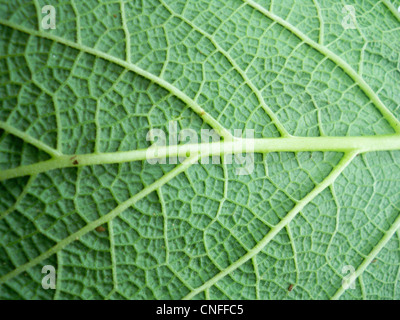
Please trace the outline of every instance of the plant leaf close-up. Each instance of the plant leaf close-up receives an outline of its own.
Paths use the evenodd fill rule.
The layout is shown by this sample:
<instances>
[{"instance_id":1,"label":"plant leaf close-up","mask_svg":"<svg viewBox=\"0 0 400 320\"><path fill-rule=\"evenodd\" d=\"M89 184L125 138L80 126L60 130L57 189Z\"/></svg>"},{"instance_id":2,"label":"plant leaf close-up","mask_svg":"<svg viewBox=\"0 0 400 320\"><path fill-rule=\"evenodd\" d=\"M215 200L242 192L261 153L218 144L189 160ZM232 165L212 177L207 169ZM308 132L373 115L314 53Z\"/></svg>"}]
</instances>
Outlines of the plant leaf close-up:
<instances>
[{"instance_id":1,"label":"plant leaf close-up","mask_svg":"<svg viewBox=\"0 0 400 320\"><path fill-rule=\"evenodd\" d=\"M327 0L0 0L0 299L252 299L400 299L400 0L333 1ZM44 279L48 272L56 277Z\"/></svg>"}]
</instances>

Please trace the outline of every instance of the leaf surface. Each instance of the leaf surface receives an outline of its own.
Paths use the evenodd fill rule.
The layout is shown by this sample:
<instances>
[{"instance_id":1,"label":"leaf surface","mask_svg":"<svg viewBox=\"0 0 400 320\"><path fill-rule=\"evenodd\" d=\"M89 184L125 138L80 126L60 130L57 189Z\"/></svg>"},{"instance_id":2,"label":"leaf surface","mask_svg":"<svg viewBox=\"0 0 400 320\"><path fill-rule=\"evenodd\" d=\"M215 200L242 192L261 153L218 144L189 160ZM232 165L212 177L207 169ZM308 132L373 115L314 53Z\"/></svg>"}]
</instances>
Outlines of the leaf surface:
<instances>
[{"instance_id":1,"label":"leaf surface","mask_svg":"<svg viewBox=\"0 0 400 320\"><path fill-rule=\"evenodd\" d=\"M344 29L342 6L331 0L242 0L51 1L56 10L56 29L42 29L44 0L0 0L0 299L390 299L399 299L400 251L400 20L399 1L352 1L356 20L354 28ZM161 155L187 157L185 161L151 164L145 158L152 143L146 138L150 129L164 130L172 138L171 123L177 123L177 130L191 129L200 137L202 129L215 130L221 141L155 148ZM237 175L241 165L229 159L229 149L239 156L251 144L255 145L254 168L246 175ZM57 267L57 290L43 290L41 269L47 264ZM254 137L235 138L234 130L254 130ZM341 286L351 267L355 288ZM221 163L204 163L213 155Z\"/></svg>"}]
</instances>

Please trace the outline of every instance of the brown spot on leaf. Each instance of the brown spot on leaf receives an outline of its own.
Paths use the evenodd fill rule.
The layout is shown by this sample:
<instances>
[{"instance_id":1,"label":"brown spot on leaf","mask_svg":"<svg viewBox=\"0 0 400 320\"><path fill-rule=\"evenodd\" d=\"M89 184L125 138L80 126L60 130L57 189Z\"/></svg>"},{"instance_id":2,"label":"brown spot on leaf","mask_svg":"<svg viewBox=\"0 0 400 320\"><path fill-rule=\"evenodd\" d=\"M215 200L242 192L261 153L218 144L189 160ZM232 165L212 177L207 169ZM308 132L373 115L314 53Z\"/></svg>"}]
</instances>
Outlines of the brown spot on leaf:
<instances>
[{"instance_id":1,"label":"brown spot on leaf","mask_svg":"<svg viewBox=\"0 0 400 320\"><path fill-rule=\"evenodd\" d=\"M78 165L80 163L76 160L74 160L73 163L74 165Z\"/></svg>"},{"instance_id":2,"label":"brown spot on leaf","mask_svg":"<svg viewBox=\"0 0 400 320\"><path fill-rule=\"evenodd\" d=\"M107 230L102 226L100 226L95 229L97 232L104 232Z\"/></svg>"}]
</instances>

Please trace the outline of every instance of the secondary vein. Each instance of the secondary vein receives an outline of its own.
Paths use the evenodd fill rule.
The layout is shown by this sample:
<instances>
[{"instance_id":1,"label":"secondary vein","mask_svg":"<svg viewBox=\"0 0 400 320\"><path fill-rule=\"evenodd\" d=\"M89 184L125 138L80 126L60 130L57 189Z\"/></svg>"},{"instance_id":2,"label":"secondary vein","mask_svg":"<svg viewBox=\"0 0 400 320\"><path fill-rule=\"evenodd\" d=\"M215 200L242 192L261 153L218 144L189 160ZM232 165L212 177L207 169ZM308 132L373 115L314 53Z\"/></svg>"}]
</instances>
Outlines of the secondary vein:
<instances>
[{"instance_id":1,"label":"secondary vein","mask_svg":"<svg viewBox=\"0 0 400 320\"><path fill-rule=\"evenodd\" d=\"M400 227L400 214L392 225L387 231L379 242L364 260L357 269L351 277L349 282L353 282L362 274L375 258L383 248L387 244L394 234ZM332 297L331 300L336 300L340 298L346 290L345 286L342 285L338 290Z\"/></svg>"},{"instance_id":2,"label":"secondary vein","mask_svg":"<svg viewBox=\"0 0 400 320\"><path fill-rule=\"evenodd\" d=\"M305 197L299 202L295 206L275 227L271 229L269 233L255 246L242 257L219 273L199 287L192 291L182 299L191 299L199 293L210 287L216 283L221 279L233 271L258 254L274 237L294 219L301 210L319 194L333 183L336 179L351 162L357 153L353 152L345 155L338 166L319 184Z\"/></svg>"},{"instance_id":3,"label":"secondary vein","mask_svg":"<svg viewBox=\"0 0 400 320\"><path fill-rule=\"evenodd\" d=\"M280 17L269 11L259 4L252 0L242 0L247 4L260 12L272 20L275 21L285 28L290 31L300 39L327 57L334 62L354 80L363 91L372 101L383 116L397 133L400 133L400 122L386 106L363 78L345 61L339 56L324 46L314 41L294 26Z\"/></svg>"},{"instance_id":4,"label":"secondary vein","mask_svg":"<svg viewBox=\"0 0 400 320\"><path fill-rule=\"evenodd\" d=\"M233 140L233 135L214 118L182 91L167 81L143 69L132 63L125 61L106 53L90 47L59 37L48 32L44 32L30 29L6 20L0 18L0 24L31 35L48 39L87 53L121 66L157 84L170 92L184 102L208 124L217 131L218 134L226 140Z\"/></svg>"},{"instance_id":5,"label":"secondary vein","mask_svg":"<svg viewBox=\"0 0 400 320\"><path fill-rule=\"evenodd\" d=\"M61 250L66 246L99 226L109 222L138 201L168 182L179 174L183 172L199 159L199 155L194 155L178 166L166 174L161 178L132 197L119 205L107 214L98 219L87 224L86 226L62 240L45 252L41 254L27 263L20 266L0 278L0 285L13 278L21 273L38 264Z\"/></svg>"},{"instance_id":6,"label":"secondary vein","mask_svg":"<svg viewBox=\"0 0 400 320\"><path fill-rule=\"evenodd\" d=\"M34 138L28 134L16 128L5 122L1 121L0 122L0 128L13 135L21 139L30 144L54 157L58 157L63 156L61 152L51 147L39 140Z\"/></svg>"},{"instance_id":7,"label":"secondary vein","mask_svg":"<svg viewBox=\"0 0 400 320\"><path fill-rule=\"evenodd\" d=\"M286 137L290 136L289 132L286 129L276 115L265 102L264 98L262 96L261 92L253 83L249 78L244 70L243 71L240 67L227 51L226 51L217 43L212 35L208 33L204 30L194 25L187 19L182 15L176 13L164 2L166 1L161 0L161 2L167 10L169 10L172 15L177 17L183 21L188 24L195 30L207 38L215 47L229 62L233 67L241 76L246 84L252 89L262 107L277 128L281 135L281 136Z\"/></svg>"}]
</instances>

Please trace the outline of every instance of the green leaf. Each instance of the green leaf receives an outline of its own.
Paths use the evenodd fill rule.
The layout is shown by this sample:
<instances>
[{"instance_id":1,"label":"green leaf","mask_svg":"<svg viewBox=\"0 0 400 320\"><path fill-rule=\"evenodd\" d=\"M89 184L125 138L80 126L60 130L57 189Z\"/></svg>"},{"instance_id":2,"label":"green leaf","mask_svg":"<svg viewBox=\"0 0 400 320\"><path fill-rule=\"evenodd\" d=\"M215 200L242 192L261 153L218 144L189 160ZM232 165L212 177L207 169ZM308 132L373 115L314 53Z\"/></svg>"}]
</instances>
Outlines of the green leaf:
<instances>
[{"instance_id":1,"label":"green leaf","mask_svg":"<svg viewBox=\"0 0 400 320\"><path fill-rule=\"evenodd\" d=\"M0 0L0 299L399 299L400 245L400 19L399 0L349 1L346 6L332 0L207 0L86 1ZM190 128L199 138L204 130L214 129L221 140L175 145L173 127L176 123L178 133ZM55 266L56 289L42 287L44 266ZM168 146L153 146L147 134L154 129L165 131ZM243 167L236 157L254 150L254 162L247 174L238 174ZM46 5L55 7L55 29L45 27L52 15ZM239 138L234 130L254 133ZM167 163L151 163L167 156ZM174 161L178 156L187 160Z\"/></svg>"}]
</instances>

